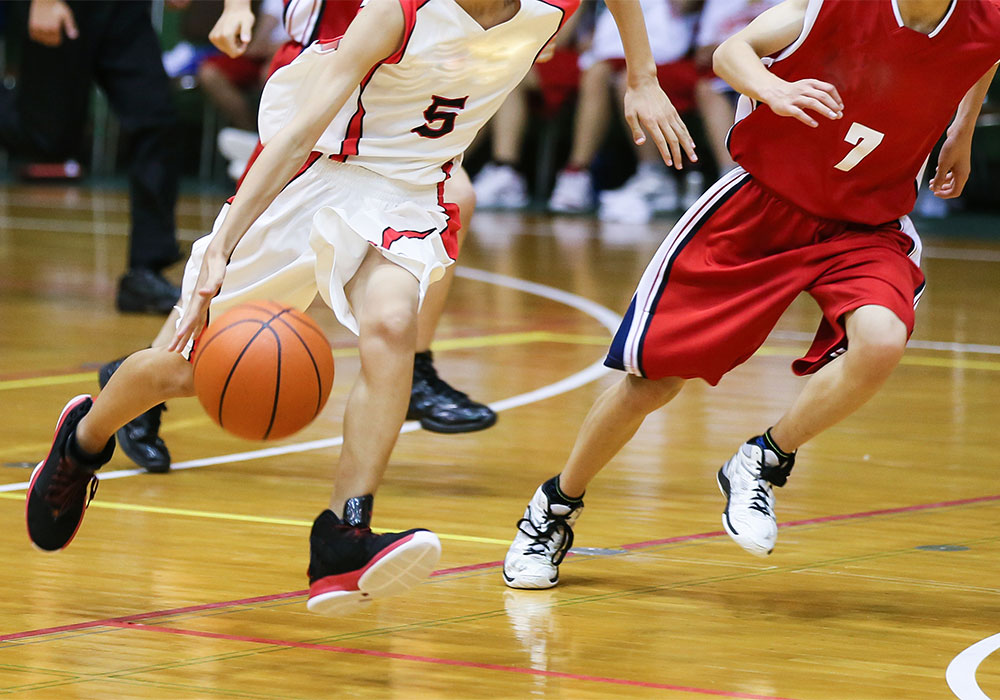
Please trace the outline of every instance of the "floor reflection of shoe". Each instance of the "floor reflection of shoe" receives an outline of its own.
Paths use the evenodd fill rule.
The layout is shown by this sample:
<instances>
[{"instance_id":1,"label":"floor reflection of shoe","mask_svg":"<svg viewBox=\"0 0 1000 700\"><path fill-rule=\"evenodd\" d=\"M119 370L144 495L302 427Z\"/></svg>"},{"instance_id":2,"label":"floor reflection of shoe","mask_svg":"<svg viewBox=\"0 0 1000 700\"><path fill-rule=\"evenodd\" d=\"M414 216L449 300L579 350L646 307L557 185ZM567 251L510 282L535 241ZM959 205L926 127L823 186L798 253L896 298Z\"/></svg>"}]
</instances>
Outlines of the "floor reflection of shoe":
<instances>
[{"instance_id":1,"label":"floor reflection of shoe","mask_svg":"<svg viewBox=\"0 0 1000 700\"><path fill-rule=\"evenodd\" d=\"M169 471L171 459L168 449L159 434L162 413L166 410L165 404L161 403L145 412L128 423L116 432L118 443L122 450L131 460L151 473L165 473ZM99 387L103 389L125 358L120 358L102 366L98 373Z\"/></svg>"},{"instance_id":2,"label":"floor reflection of shoe","mask_svg":"<svg viewBox=\"0 0 1000 700\"><path fill-rule=\"evenodd\" d=\"M342 615L351 613L360 605L375 599L402 593L424 581L432 572L440 558L441 548L439 538L428 530L417 529L396 533L373 534L370 527L372 495L347 499L343 520L329 510L323 511L314 522L310 536L309 595L307 606L310 611L325 615Z\"/></svg>"},{"instance_id":3,"label":"floor reflection of shoe","mask_svg":"<svg viewBox=\"0 0 1000 700\"><path fill-rule=\"evenodd\" d=\"M497 419L496 413L487 406L472 400L466 394L455 389L439 377L433 363L433 357L430 351L416 353L410 402L407 415L407 420L419 420L424 429L435 432L448 433L470 432L484 429L493 426Z\"/></svg>"},{"instance_id":4,"label":"floor reflection of shoe","mask_svg":"<svg viewBox=\"0 0 1000 700\"><path fill-rule=\"evenodd\" d=\"M147 268L133 268L120 278L116 300L116 306L120 311L148 313L169 314L179 299L180 289L167 280L162 274Z\"/></svg>"},{"instance_id":5,"label":"floor reflection of shoe","mask_svg":"<svg viewBox=\"0 0 1000 700\"><path fill-rule=\"evenodd\" d=\"M550 664L548 645L548 640L557 634L557 618L555 611L557 600L557 592L553 590L535 591L524 591L508 589L504 591L504 609L512 631L524 650L530 655L532 668L546 670Z\"/></svg>"},{"instance_id":6,"label":"floor reflection of shoe","mask_svg":"<svg viewBox=\"0 0 1000 700\"><path fill-rule=\"evenodd\" d=\"M488 163L479 172L473 180L478 206L485 208L514 209L520 209L526 207L529 202L525 179L516 169L509 165L503 164Z\"/></svg>"},{"instance_id":7,"label":"floor reflection of shoe","mask_svg":"<svg viewBox=\"0 0 1000 700\"><path fill-rule=\"evenodd\" d=\"M573 170L565 169L558 174L553 191L548 202L549 209L556 212L565 213L577 213L588 212L593 208L594 202L593 182L590 172L586 170Z\"/></svg>"}]
</instances>

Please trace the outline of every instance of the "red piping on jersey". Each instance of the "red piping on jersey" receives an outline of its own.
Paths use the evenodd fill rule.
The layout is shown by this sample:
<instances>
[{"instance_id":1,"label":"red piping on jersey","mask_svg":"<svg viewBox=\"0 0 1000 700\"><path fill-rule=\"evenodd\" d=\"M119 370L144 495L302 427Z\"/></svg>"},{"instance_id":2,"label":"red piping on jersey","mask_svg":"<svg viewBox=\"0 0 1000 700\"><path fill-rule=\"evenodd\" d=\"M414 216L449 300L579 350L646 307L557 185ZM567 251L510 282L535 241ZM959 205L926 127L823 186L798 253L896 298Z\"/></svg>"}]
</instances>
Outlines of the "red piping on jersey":
<instances>
[{"instance_id":1,"label":"red piping on jersey","mask_svg":"<svg viewBox=\"0 0 1000 700\"><path fill-rule=\"evenodd\" d=\"M393 54L375 65L361 82L357 102L357 109L349 121L345 136L339 153L331 155L330 158L339 162L344 162L350 156L358 154L358 144L363 134L363 120L366 112L363 102L363 93L378 68L385 64L396 64L400 62L404 54L414 30L417 10L429 0L399 0L404 17L404 36L399 49Z\"/></svg>"},{"instance_id":2,"label":"red piping on jersey","mask_svg":"<svg viewBox=\"0 0 1000 700\"><path fill-rule=\"evenodd\" d=\"M541 48L535 58L537 60L538 57L552 41L568 20L580 6L581 0L539 0L543 3L554 7L562 12L562 18L557 29Z\"/></svg>"},{"instance_id":3,"label":"red piping on jersey","mask_svg":"<svg viewBox=\"0 0 1000 700\"><path fill-rule=\"evenodd\" d=\"M458 232L461 228L461 212L458 204L445 201L445 184L451 176L451 171L454 166L454 161L450 161L441 166L445 177L437 184L437 191L438 203L444 211L447 218L447 226L442 235L442 239L447 254L453 260L457 260L459 251Z\"/></svg>"},{"instance_id":4,"label":"red piping on jersey","mask_svg":"<svg viewBox=\"0 0 1000 700\"><path fill-rule=\"evenodd\" d=\"M288 181L282 189L282 190L303 174L307 170L317 161L322 154L317 151L312 151L302 166ZM261 146L252 156L252 160L248 165L248 169L241 178L240 182L237 186L237 192L250 166L263 149ZM234 194L225 201L231 205L236 195Z\"/></svg>"}]
</instances>

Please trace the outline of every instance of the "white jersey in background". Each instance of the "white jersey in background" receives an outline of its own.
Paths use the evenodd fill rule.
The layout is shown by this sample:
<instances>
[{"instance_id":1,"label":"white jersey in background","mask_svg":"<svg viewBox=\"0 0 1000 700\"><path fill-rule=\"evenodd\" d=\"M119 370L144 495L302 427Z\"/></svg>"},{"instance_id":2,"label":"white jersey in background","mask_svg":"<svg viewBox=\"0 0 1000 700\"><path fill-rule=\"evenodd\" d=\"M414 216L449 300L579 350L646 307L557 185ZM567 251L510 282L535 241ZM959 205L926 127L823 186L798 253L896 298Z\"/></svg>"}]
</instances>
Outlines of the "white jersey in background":
<instances>
[{"instance_id":1,"label":"white jersey in background","mask_svg":"<svg viewBox=\"0 0 1000 700\"><path fill-rule=\"evenodd\" d=\"M640 2L655 63L659 66L678 61L686 55L692 44L695 16L679 14L673 7L670 0L640 0ZM605 9L597 18L590 47L580 56L579 65L582 71L599 62L616 59L624 59L624 47L616 24L610 12Z\"/></svg>"},{"instance_id":2,"label":"white jersey in background","mask_svg":"<svg viewBox=\"0 0 1000 700\"><path fill-rule=\"evenodd\" d=\"M698 30L696 42L697 47L715 47L745 27L762 12L778 4L779 0L706 0L698 24Z\"/></svg>"},{"instance_id":3,"label":"white jersey in background","mask_svg":"<svg viewBox=\"0 0 1000 700\"><path fill-rule=\"evenodd\" d=\"M453 0L400 0L405 20L405 36L400 51L377 65L356 89L314 147L326 157L364 167L384 177L417 185L434 185L445 180L444 166L460 156L529 70L539 52L549 42L578 4L578 0L523 0L515 17L486 31ZM264 144L293 116L306 97L306 77L313 64L337 45L316 43L269 79L263 91L259 116L259 134Z\"/></svg>"}]
</instances>

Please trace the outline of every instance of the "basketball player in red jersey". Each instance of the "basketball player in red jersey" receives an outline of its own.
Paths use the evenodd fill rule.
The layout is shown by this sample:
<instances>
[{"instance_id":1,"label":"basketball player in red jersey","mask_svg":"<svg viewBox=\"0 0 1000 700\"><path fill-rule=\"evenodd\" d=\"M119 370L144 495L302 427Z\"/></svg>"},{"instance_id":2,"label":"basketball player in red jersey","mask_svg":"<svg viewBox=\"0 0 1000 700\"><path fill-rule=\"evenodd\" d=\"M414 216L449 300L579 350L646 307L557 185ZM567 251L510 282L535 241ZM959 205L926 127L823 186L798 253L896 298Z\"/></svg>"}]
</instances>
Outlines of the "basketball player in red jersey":
<instances>
[{"instance_id":1,"label":"basketball player in red jersey","mask_svg":"<svg viewBox=\"0 0 1000 700\"><path fill-rule=\"evenodd\" d=\"M65 548L74 538L97 486L96 471L113 456L116 430L139 413L169 398L193 395L193 370L187 358L208 317L259 297L304 310L318 294L345 327L357 334L361 368L348 395L343 421L344 435L328 505L315 519L310 537L309 610L338 615L368 600L409 589L432 571L440 554L439 538L424 529L375 534L371 529L374 499L406 415L420 302L457 257L455 206L444 199L445 184L456 162L572 14L579 0L370 0L338 42L316 42L269 79L260 100L259 127L264 147L233 199L222 207L211 233L195 242L184 276L181 319L169 345L141 351L127 358L95 400L85 394L69 400L59 417L51 449L33 473L26 500L26 525L33 544L50 552ZM668 165L694 155L691 137L658 84L642 14L632 0L606 0L623 33L629 65L626 116L638 143L649 133Z\"/></svg>"},{"instance_id":2,"label":"basketball player in red jersey","mask_svg":"<svg viewBox=\"0 0 1000 700\"><path fill-rule=\"evenodd\" d=\"M463 433L489 428L497 421L496 413L488 406L473 400L466 394L454 388L438 376L430 347L455 274L455 267L451 265L442 280L431 287L422 305L418 325L418 339L407 419L420 421L422 427L430 431L446 433ZM269 68L269 75L291 62L313 41L329 41L343 35L359 10L360 4L357 0L286 0L284 20L290 39L275 53ZM160 420L166 404L159 404L121 428L117 434L119 445L128 457L152 473L168 472L170 465L169 450L159 434ZM226 0L223 13L211 31L210 38L215 46L231 57L242 55L250 41L255 20L249 0ZM464 169L458 165L452 171L446 187L446 198L458 205L463 225L469 221L475 208L475 193ZM176 327L177 316L175 311L166 321L153 345L159 347L168 343ZM106 363L99 371L99 382L102 389L125 358ZM465 225L457 232L459 248L463 244L467 229ZM240 181L261 149L259 142Z\"/></svg>"},{"instance_id":3,"label":"basketball player in red jersey","mask_svg":"<svg viewBox=\"0 0 1000 700\"><path fill-rule=\"evenodd\" d=\"M718 473L718 485L727 499L722 521L728 534L745 550L764 557L774 549L777 533L772 487L786 484L798 447L855 411L876 393L898 363L914 324L914 305L925 284L919 265L920 241L906 215L914 205L921 169L941 132L948 131L931 188L940 198L958 197L968 177L973 127L1000 56L1000 5L994 0L785 0L722 44L714 54L714 71L743 95L743 116L730 133L729 148L738 166L707 192L677 223L646 270L605 363L628 373L598 399L586 419L563 472L540 486L521 520L504 564L504 582L515 588L549 588L558 582L558 566L572 542L572 525L581 512L586 485L636 432L646 415L670 401L690 377L713 383L755 353L788 305L804 290L818 302L824 314L810 351L791 366L796 373L812 375L793 405L770 429L746 442Z\"/></svg>"}]
</instances>

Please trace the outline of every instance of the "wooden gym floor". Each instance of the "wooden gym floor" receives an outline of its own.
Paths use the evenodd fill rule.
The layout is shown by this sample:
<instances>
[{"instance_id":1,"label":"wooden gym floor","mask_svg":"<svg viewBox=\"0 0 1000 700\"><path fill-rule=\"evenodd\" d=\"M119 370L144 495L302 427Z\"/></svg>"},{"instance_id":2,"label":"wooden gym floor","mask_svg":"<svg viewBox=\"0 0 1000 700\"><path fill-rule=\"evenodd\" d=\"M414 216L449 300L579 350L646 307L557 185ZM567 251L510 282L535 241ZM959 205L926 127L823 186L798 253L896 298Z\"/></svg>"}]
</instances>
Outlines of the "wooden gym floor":
<instances>
[{"instance_id":1,"label":"wooden gym floor","mask_svg":"<svg viewBox=\"0 0 1000 700\"><path fill-rule=\"evenodd\" d=\"M742 698L798 700L1000 698L1000 451L1000 239L925 238L928 282L912 347L882 393L859 413L804 447L789 485L778 493L779 545L767 561L748 556L722 533L715 471L741 442L774 422L802 384L787 367L806 346L818 316L809 298L795 303L761 353L713 389L693 381L675 402L649 419L635 439L593 485L558 589L514 592L502 584L498 565L535 485L559 470L589 405L616 377L599 369L610 331L669 222L646 227L604 226L589 219L478 213L436 349L438 367L449 382L502 409L498 426L477 434L444 436L405 427L378 499L375 525L385 529L425 526L439 533L445 547L439 572L417 590L342 620L311 616L304 607L308 525L326 502L345 394L358 368L353 341L321 306L312 309L336 347L337 375L332 400L318 422L293 438L268 445L244 443L215 428L194 400L171 402L162 427L176 464L169 476L141 474L120 454L105 468L101 487L75 543L57 556L33 550L23 527L23 498L30 467L46 453L58 410L69 396L95 390L99 364L149 343L162 319L115 313L114 283L123 266L127 210L122 194L43 188L0 189L0 516L0 693L22 698ZM188 241L211 225L220 197L185 197L178 220Z\"/></svg>"}]
</instances>

